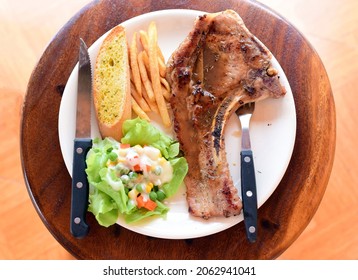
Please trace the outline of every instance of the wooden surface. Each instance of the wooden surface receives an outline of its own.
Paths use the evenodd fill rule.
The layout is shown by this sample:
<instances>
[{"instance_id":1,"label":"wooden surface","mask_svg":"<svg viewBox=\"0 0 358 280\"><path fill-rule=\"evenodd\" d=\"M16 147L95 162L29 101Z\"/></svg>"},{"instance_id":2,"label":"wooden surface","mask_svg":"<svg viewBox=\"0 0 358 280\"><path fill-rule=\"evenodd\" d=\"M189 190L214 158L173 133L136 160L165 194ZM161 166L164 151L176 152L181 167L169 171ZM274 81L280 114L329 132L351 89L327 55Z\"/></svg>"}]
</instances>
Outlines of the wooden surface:
<instances>
[{"instance_id":1,"label":"wooden surface","mask_svg":"<svg viewBox=\"0 0 358 280\"><path fill-rule=\"evenodd\" d=\"M357 165L353 152L357 133L352 129L357 117L353 112L353 74L356 66L353 62L357 54L357 48L353 45L357 39L356 11L357 7L352 0L348 6L339 1L329 1L321 3L308 10L301 6L302 1L290 1L290 5L282 1L270 1L270 4L301 30L318 51L327 69L331 81L337 108L337 122L338 126L336 158L328 187L316 215L300 237L279 257L283 259L308 258L326 258L330 259L347 258L358 258L357 223L357 176L354 171ZM30 73L48 41L84 3L80 1L73 3L69 1L54 1L49 5L36 0L32 5L34 13L28 13L26 5L20 6L9 1L1 1L1 24L0 30L2 37L1 52L2 56L0 76L1 102L1 134L3 142L1 153L3 159L1 163L1 186L6 190L0 200L2 206L0 212L4 218L0 224L0 258L11 259L73 259L50 234L40 220L31 203L22 178L18 149L20 110ZM44 168L43 173L50 172L57 175L49 178L56 181L63 169L51 170L51 166ZM37 152L48 148L47 156L52 158L51 150L57 143L43 147L38 147ZM184 243L191 248L196 246L195 241ZM198 255L193 254L186 257L210 257L210 255ZM342 36L331 38L332 31ZM54 94L52 102L58 102L58 97ZM63 203L63 199L59 196L57 204ZM307 192L305 196L312 196L315 192ZM307 143L310 151L313 143ZM51 137L58 132L50 132ZM57 205L59 213L63 209ZM297 221L292 221L293 228ZM42 101L43 95L37 102ZM313 196L312 201L318 200ZM53 216L61 214L52 213ZM337 48L342 51L337 53ZM60 86L55 90L61 90ZM306 151L300 151L303 155ZM57 159L53 159L57 165ZM326 169L322 164L322 169Z\"/></svg>"}]
</instances>

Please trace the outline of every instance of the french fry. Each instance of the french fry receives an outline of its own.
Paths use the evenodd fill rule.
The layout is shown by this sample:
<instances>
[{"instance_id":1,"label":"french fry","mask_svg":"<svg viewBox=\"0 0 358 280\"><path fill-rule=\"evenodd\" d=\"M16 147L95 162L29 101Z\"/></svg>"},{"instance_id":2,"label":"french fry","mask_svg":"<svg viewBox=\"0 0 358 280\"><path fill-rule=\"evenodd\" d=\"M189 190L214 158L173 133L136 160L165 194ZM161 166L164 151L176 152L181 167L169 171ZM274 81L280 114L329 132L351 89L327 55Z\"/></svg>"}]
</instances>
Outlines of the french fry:
<instances>
[{"instance_id":1,"label":"french fry","mask_svg":"<svg viewBox=\"0 0 358 280\"><path fill-rule=\"evenodd\" d=\"M140 40L144 50L148 53L149 52L148 41L149 41L148 37L148 33L146 31L142 30L139 31L140 36ZM157 45L158 58L165 64L165 59L163 54L158 44Z\"/></svg>"},{"instance_id":2,"label":"french fry","mask_svg":"<svg viewBox=\"0 0 358 280\"><path fill-rule=\"evenodd\" d=\"M142 44L143 49L148 53L148 35L146 31L142 30L139 31L141 46Z\"/></svg>"},{"instance_id":3,"label":"french fry","mask_svg":"<svg viewBox=\"0 0 358 280\"><path fill-rule=\"evenodd\" d=\"M160 76L158 66L157 38L157 31L156 26L153 20L149 25L148 30L149 42L148 40L149 54L149 62L150 74L154 93L156 101L158 106L159 112L163 122L164 126L169 127L171 124L169 113L163 96L161 87Z\"/></svg>"},{"instance_id":4,"label":"french fry","mask_svg":"<svg viewBox=\"0 0 358 280\"><path fill-rule=\"evenodd\" d=\"M170 86L168 82L165 78L161 77L160 80L161 80L161 84L165 87L168 92L170 92Z\"/></svg>"},{"instance_id":5,"label":"french fry","mask_svg":"<svg viewBox=\"0 0 358 280\"><path fill-rule=\"evenodd\" d=\"M158 61L159 69L161 77L165 77L166 75L166 68L165 59L163 54L158 44L157 43L157 47Z\"/></svg>"},{"instance_id":6,"label":"french fry","mask_svg":"<svg viewBox=\"0 0 358 280\"><path fill-rule=\"evenodd\" d=\"M166 68L164 56L158 44L157 43L158 62L160 75L161 77L165 77L167 70L167 66ZM148 33L147 33L143 30L141 30L139 31L140 39L143 48L147 54L149 53L148 40ZM149 63L146 57L145 56L146 61L145 59L147 70L149 66Z\"/></svg>"},{"instance_id":7,"label":"french fry","mask_svg":"<svg viewBox=\"0 0 358 280\"><path fill-rule=\"evenodd\" d=\"M159 114L159 110L157 105L155 101L151 101L148 96L148 95L144 86L141 88L143 89L142 94L143 92L143 97L147 103L150 108L151 111L156 113Z\"/></svg>"},{"instance_id":8,"label":"french fry","mask_svg":"<svg viewBox=\"0 0 358 280\"><path fill-rule=\"evenodd\" d=\"M135 87L132 82L131 85L131 93L132 97L136 100L137 103L141 108L144 112L148 112L152 110L150 108L149 106L145 100L142 96L140 96Z\"/></svg>"},{"instance_id":9,"label":"french fry","mask_svg":"<svg viewBox=\"0 0 358 280\"><path fill-rule=\"evenodd\" d=\"M150 118L148 116L142 109L135 100L136 99L132 99L132 110L141 118L146 120L150 122Z\"/></svg>"},{"instance_id":10,"label":"french fry","mask_svg":"<svg viewBox=\"0 0 358 280\"><path fill-rule=\"evenodd\" d=\"M163 62L159 57L158 60L158 64L160 75L161 77L165 77L166 75L166 65L164 64L164 60Z\"/></svg>"},{"instance_id":11,"label":"french fry","mask_svg":"<svg viewBox=\"0 0 358 280\"><path fill-rule=\"evenodd\" d=\"M148 77L147 71L145 65L143 56L145 52L146 51L141 51L138 55L138 63L140 74L141 80L146 90L148 96L151 101L155 101L155 98L151 83Z\"/></svg>"},{"instance_id":12,"label":"french fry","mask_svg":"<svg viewBox=\"0 0 358 280\"><path fill-rule=\"evenodd\" d=\"M148 74L149 72L149 79L150 77L151 79L150 74L149 59L148 52L144 51L142 55L143 61L147 71Z\"/></svg>"},{"instance_id":13,"label":"french fry","mask_svg":"<svg viewBox=\"0 0 358 280\"><path fill-rule=\"evenodd\" d=\"M136 88L136 89L140 96L142 95L141 82L138 64L138 59L137 36L137 32L134 32L131 43L130 48L130 65L132 72L134 84Z\"/></svg>"},{"instance_id":14,"label":"french fry","mask_svg":"<svg viewBox=\"0 0 358 280\"><path fill-rule=\"evenodd\" d=\"M168 101L170 100L170 91L168 91L162 84L161 88L162 86L162 93L164 98Z\"/></svg>"},{"instance_id":15,"label":"french fry","mask_svg":"<svg viewBox=\"0 0 358 280\"><path fill-rule=\"evenodd\" d=\"M158 44L157 45L157 49L159 61L163 62L165 65L165 59L163 54Z\"/></svg>"},{"instance_id":16,"label":"french fry","mask_svg":"<svg viewBox=\"0 0 358 280\"><path fill-rule=\"evenodd\" d=\"M171 123L167 106L164 99L162 92L162 87L160 82L160 78L158 66L158 62L157 39L157 28L154 21L149 24L148 31L148 35L149 39L148 43L149 57L149 63L150 75L152 82L155 99L157 102L159 113L162 119L164 126L169 127Z\"/></svg>"},{"instance_id":17,"label":"french fry","mask_svg":"<svg viewBox=\"0 0 358 280\"><path fill-rule=\"evenodd\" d=\"M164 99L162 92L162 87L160 82L160 78L158 66L157 38L157 29L153 21L149 24L148 31L148 35L149 39L148 43L149 57L149 63L150 75L152 82L155 99L157 103L160 115L162 119L164 126L169 127L171 123L167 106Z\"/></svg>"},{"instance_id":18,"label":"french fry","mask_svg":"<svg viewBox=\"0 0 358 280\"><path fill-rule=\"evenodd\" d=\"M167 102L170 98L170 86L166 79L166 68L164 56L158 44L157 35L157 30L155 22L151 22L148 27L148 31L141 30L138 33L134 32L131 44L128 44L131 72L131 94L133 98L132 109L138 116L145 119L150 119L146 113L147 112L152 111L160 115L165 126L170 126L171 124ZM141 46L137 46L137 35L139 35L139 39ZM143 49L142 52L138 50Z\"/></svg>"}]
</instances>

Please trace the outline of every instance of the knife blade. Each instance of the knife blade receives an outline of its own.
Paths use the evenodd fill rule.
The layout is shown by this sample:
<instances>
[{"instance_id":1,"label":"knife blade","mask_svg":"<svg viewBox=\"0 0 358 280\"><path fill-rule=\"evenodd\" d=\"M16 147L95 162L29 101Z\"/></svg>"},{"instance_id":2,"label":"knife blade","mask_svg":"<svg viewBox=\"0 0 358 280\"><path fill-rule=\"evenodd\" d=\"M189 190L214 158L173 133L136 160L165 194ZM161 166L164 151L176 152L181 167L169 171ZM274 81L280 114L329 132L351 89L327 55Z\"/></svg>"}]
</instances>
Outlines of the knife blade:
<instances>
[{"instance_id":1,"label":"knife blade","mask_svg":"<svg viewBox=\"0 0 358 280\"><path fill-rule=\"evenodd\" d=\"M78 83L77 94L76 117L76 130L74 142L73 158L72 181L71 206L70 230L73 236L77 238L84 238L88 233L89 227L86 221L86 215L88 204L89 185L87 180L87 176L85 171L86 167L86 157L88 150L92 147L91 130L91 120L92 84L91 63L87 47L84 41L80 38L79 64L78 67Z\"/></svg>"}]
</instances>

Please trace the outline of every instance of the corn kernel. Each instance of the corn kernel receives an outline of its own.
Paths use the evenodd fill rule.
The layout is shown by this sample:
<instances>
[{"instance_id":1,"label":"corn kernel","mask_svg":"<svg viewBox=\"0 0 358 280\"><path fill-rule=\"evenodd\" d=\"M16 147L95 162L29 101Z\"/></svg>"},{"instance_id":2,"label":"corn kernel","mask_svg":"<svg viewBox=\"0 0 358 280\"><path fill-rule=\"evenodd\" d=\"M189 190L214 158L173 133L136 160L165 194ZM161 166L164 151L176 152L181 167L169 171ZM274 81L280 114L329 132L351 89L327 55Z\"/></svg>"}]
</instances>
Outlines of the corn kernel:
<instances>
[{"instance_id":1,"label":"corn kernel","mask_svg":"<svg viewBox=\"0 0 358 280\"><path fill-rule=\"evenodd\" d=\"M128 196L130 199L136 201L137 196L139 193L134 187L130 192L129 190Z\"/></svg>"},{"instance_id":2,"label":"corn kernel","mask_svg":"<svg viewBox=\"0 0 358 280\"><path fill-rule=\"evenodd\" d=\"M153 186L153 184L149 182L146 186L146 192L148 193L152 190Z\"/></svg>"}]
</instances>

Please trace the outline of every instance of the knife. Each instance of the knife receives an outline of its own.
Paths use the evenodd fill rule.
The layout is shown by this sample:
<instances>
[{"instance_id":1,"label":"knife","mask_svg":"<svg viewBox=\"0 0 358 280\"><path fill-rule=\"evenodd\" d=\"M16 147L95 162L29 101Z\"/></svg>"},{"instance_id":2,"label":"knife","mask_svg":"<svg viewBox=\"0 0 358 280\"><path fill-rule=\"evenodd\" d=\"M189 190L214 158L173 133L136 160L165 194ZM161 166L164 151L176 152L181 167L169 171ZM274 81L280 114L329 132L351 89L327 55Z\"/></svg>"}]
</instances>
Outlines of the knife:
<instances>
[{"instance_id":1,"label":"knife","mask_svg":"<svg viewBox=\"0 0 358 280\"><path fill-rule=\"evenodd\" d=\"M88 150L92 147L91 130L91 124L92 80L90 59L87 47L84 41L80 38L79 64L78 71L77 104L76 108L76 130L74 142L73 160L72 179L71 211L70 230L73 236L77 238L82 238L86 236L89 230L89 226L86 222L86 215L88 204L89 185L87 180L87 176L85 171L86 167L86 157Z\"/></svg>"}]
</instances>

